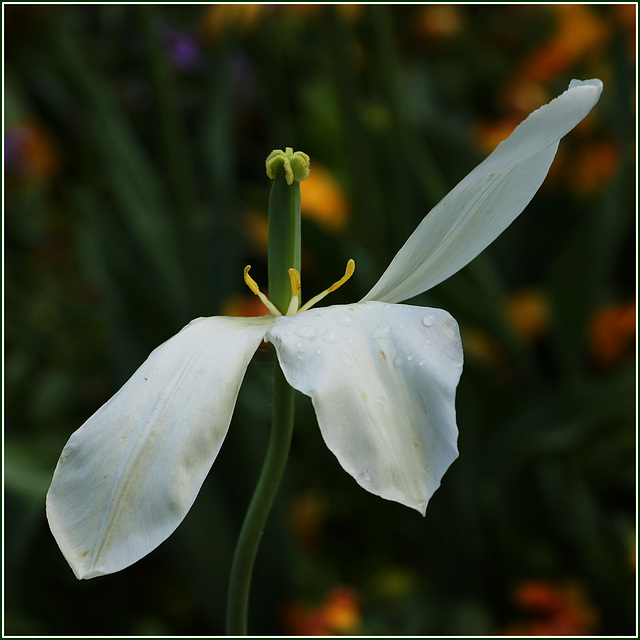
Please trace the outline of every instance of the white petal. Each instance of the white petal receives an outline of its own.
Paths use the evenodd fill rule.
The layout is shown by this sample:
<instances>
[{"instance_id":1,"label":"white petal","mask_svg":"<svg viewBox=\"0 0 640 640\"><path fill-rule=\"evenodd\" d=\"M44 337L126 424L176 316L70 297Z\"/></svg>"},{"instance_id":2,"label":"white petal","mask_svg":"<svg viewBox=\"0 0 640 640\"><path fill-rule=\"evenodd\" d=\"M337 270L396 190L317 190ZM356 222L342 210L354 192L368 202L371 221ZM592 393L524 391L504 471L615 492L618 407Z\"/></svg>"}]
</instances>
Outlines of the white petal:
<instances>
[{"instance_id":1,"label":"white petal","mask_svg":"<svg viewBox=\"0 0 640 640\"><path fill-rule=\"evenodd\" d=\"M398 302L422 293L448 278L466 265L499 236L525 208L542 184L553 161L559 140L578 124L597 102L603 88L600 80L574 81L562 95L534 112L477 167L458 184L424 219L397 254L381 278L363 300Z\"/></svg>"},{"instance_id":2,"label":"white petal","mask_svg":"<svg viewBox=\"0 0 640 640\"><path fill-rule=\"evenodd\" d=\"M228 429L239 389L247 367L271 322L269 318L212 318L197 318L176 335L156 349L120 390L73 434L62 452L47 497L47 515L51 530L78 579L95 577L123 569L149 553L173 532L189 510L219 450Z\"/></svg>"},{"instance_id":3,"label":"white petal","mask_svg":"<svg viewBox=\"0 0 640 640\"><path fill-rule=\"evenodd\" d=\"M265 338L274 343L281 366L288 381L294 388L311 397L325 442L344 468L365 490L416 509L424 514L428 501L440 484L443 474L457 456L457 429L455 419L455 390L461 374L462 348L456 321L446 312L439 309L369 302L345 306L332 306L277 319Z\"/></svg>"}]
</instances>

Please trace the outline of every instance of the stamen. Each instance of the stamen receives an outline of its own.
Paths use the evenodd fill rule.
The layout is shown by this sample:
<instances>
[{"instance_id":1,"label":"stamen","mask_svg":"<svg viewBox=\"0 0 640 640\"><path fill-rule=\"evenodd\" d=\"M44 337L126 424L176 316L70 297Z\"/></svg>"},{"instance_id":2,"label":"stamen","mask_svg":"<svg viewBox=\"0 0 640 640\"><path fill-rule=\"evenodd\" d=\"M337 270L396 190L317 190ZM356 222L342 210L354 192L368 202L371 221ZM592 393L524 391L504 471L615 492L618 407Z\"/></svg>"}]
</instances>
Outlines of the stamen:
<instances>
[{"instance_id":1,"label":"stamen","mask_svg":"<svg viewBox=\"0 0 640 640\"><path fill-rule=\"evenodd\" d=\"M301 278L299 273L296 269L292 268L288 272L290 277L292 297L296 297L300 293L301 287Z\"/></svg>"},{"instance_id":2,"label":"stamen","mask_svg":"<svg viewBox=\"0 0 640 640\"><path fill-rule=\"evenodd\" d=\"M332 285L327 289L327 294L336 290L349 280L353 274L355 270L355 263L353 259L350 259L347 264L344 276L339 280Z\"/></svg>"},{"instance_id":3,"label":"stamen","mask_svg":"<svg viewBox=\"0 0 640 640\"><path fill-rule=\"evenodd\" d=\"M300 312L308 310L327 295L340 287L351 278L355 270L355 263L353 259L350 259L347 264L344 276L325 290L308 301L300 308Z\"/></svg>"},{"instance_id":4,"label":"stamen","mask_svg":"<svg viewBox=\"0 0 640 640\"><path fill-rule=\"evenodd\" d=\"M250 265L247 265L244 270L244 280L247 285L252 292L257 295L273 316L279 316L283 315L280 312L268 299L260 290L256 282L251 277L248 273L251 267Z\"/></svg>"},{"instance_id":5,"label":"stamen","mask_svg":"<svg viewBox=\"0 0 640 640\"><path fill-rule=\"evenodd\" d=\"M296 269L292 268L288 270L291 286L291 293L292 295L290 303L286 313L287 316L297 313L299 305L299 295L301 288L301 280L299 272Z\"/></svg>"}]
</instances>

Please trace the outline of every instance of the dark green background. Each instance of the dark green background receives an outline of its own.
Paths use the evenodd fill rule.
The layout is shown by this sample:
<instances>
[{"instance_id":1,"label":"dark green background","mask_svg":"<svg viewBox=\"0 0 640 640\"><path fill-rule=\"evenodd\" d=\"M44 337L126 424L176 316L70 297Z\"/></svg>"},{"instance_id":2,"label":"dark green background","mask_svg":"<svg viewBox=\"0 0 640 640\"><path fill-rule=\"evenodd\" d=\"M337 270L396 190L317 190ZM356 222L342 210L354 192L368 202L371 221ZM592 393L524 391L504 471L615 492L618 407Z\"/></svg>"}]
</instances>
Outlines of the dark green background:
<instances>
[{"instance_id":1,"label":"dark green background","mask_svg":"<svg viewBox=\"0 0 640 640\"><path fill-rule=\"evenodd\" d=\"M478 124L527 115L514 110L509 87L523 79L532 54L564 33L551 6L459 6L450 31L420 6L364 5L353 13L331 7L266 6L253 22L215 19L216 35L204 28L207 6L5 5L5 633L17 635L202 635L223 633L226 585L234 543L260 467L269 428L271 352L261 349L248 370L227 440L194 506L176 533L148 557L118 575L76 582L47 528L43 501L58 456L70 434L121 386L151 350L196 316L217 314L233 294L246 294L241 275L246 263L259 283L266 283L266 256L248 237L247 213L266 209L269 188L263 161L271 149L292 145L334 172L350 203L349 225L332 233L308 218L303 221L303 285L306 299L338 278L350 256L357 261L356 275L329 303L357 300L369 290L409 233L436 202L485 156L473 136ZM513 226L465 270L414 302L448 309L460 323L467 358L457 398L460 454L430 504L426 517L362 491L323 445L308 398L299 397L291 461L260 549L251 604L250 632L290 634L281 611L290 602L317 605L337 585L351 585L361 600L360 634L495 634L529 613L513 604L514 588L529 580L579 583L599 634L632 634L635 620L635 363L632 343L608 367L597 364L587 330L594 313L604 305L630 303L635 296L635 61L629 24L615 4L584 7L603 29L602 42L532 84L544 90L540 104L563 91L571 78L602 77L606 88L588 127L578 128L561 143L560 167ZM504 304L514 293L533 286L550 300L552 322L536 341L520 339L504 315ZM592 145L603 140L616 149L616 170L601 183L577 185L570 172ZM6 151L17 126L36 126L46 140L49 161L40 172ZM313 545L296 535L290 519L304 498L323 507ZM177 32L190 35L200 57L189 69L177 65L170 46ZM470 342L480 330L500 353L499 364L479 357Z\"/></svg>"}]
</instances>

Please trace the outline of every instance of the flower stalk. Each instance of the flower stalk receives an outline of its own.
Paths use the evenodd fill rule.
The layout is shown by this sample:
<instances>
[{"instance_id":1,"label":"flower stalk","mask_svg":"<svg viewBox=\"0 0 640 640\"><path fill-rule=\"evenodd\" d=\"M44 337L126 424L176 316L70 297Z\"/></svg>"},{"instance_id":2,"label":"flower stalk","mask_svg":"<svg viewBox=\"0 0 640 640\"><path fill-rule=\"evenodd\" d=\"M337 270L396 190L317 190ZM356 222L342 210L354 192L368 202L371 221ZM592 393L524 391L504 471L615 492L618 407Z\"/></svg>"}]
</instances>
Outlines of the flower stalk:
<instances>
[{"instance_id":1,"label":"flower stalk","mask_svg":"<svg viewBox=\"0 0 640 640\"><path fill-rule=\"evenodd\" d=\"M287 461L294 424L294 390L286 381L277 360L274 360L272 427L266 456L258 483L246 515L234 554L228 591L227 612L227 635L247 635L247 623L250 588L254 564L263 530L280 483Z\"/></svg>"},{"instance_id":2,"label":"flower stalk","mask_svg":"<svg viewBox=\"0 0 640 640\"><path fill-rule=\"evenodd\" d=\"M261 537L287 462L294 424L294 390L287 382L277 359L274 359L272 427L267 452L259 480L247 512L238 541L232 564L227 601L227 635L247 635L247 619L252 573ZM295 292L289 271L294 268L299 275L301 258L301 217L299 181L305 179L309 172L309 157L288 147L284 152L279 150L272 152L267 159L266 166L268 176L273 179L269 201L269 240L268 257L269 297L272 304L284 314L290 306L292 296L300 294L298 285Z\"/></svg>"}]
</instances>

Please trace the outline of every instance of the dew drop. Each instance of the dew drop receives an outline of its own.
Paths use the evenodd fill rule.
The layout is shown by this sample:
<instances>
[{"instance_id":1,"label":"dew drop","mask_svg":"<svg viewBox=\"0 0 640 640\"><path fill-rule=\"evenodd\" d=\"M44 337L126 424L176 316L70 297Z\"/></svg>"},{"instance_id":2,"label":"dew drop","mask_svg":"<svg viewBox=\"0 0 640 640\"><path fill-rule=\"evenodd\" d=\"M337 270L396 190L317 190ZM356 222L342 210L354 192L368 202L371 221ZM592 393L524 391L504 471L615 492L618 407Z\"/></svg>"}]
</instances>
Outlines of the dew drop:
<instances>
[{"instance_id":1,"label":"dew drop","mask_svg":"<svg viewBox=\"0 0 640 640\"><path fill-rule=\"evenodd\" d=\"M436 322L436 316L430 313L423 316L422 321L423 324L428 327L434 326Z\"/></svg>"},{"instance_id":2,"label":"dew drop","mask_svg":"<svg viewBox=\"0 0 640 640\"><path fill-rule=\"evenodd\" d=\"M424 366L424 365L426 361L424 360L420 360L418 363L418 364L420 367Z\"/></svg>"},{"instance_id":3,"label":"dew drop","mask_svg":"<svg viewBox=\"0 0 640 640\"><path fill-rule=\"evenodd\" d=\"M318 332L316 328L309 325L305 325L298 328L295 332L296 335L302 338L305 338L309 340L314 340L318 337Z\"/></svg>"},{"instance_id":4,"label":"dew drop","mask_svg":"<svg viewBox=\"0 0 640 640\"><path fill-rule=\"evenodd\" d=\"M297 354L298 359L302 360L305 359L305 355L304 352L300 351L298 351Z\"/></svg>"},{"instance_id":5,"label":"dew drop","mask_svg":"<svg viewBox=\"0 0 640 640\"><path fill-rule=\"evenodd\" d=\"M346 327L347 326L351 326L355 323L355 319L352 315L344 314L346 313L341 313L336 316L336 322L341 325Z\"/></svg>"},{"instance_id":6,"label":"dew drop","mask_svg":"<svg viewBox=\"0 0 640 640\"><path fill-rule=\"evenodd\" d=\"M327 329L322 337L327 343L336 343L342 340L343 336L340 332L333 329Z\"/></svg>"},{"instance_id":7,"label":"dew drop","mask_svg":"<svg viewBox=\"0 0 640 640\"><path fill-rule=\"evenodd\" d=\"M303 343L301 342L297 342L296 345L297 348L301 348L303 347Z\"/></svg>"},{"instance_id":8,"label":"dew drop","mask_svg":"<svg viewBox=\"0 0 640 640\"><path fill-rule=\"evenodd\" d=\"M433 341L429 338L424 338L423 343L423 344L428 345L430 345L432 342Z\"/></svg>"},{"instance_id":9,"label":"dew drop","mask_svg":"<svg viewBox=\"0 0 640 640\"><path fill-rule=\"evenodd\" d=\"M411 361L415 358L414 357L412 354L408 354L406 359L408 360L406 361Z\"/></svg>"},{"instance_id":10,"label":"dew drop","mask_svg":"<svg viewBox=\"0 0 640 640\"><path fill-rule=\"evenodd\" d=\"M316 355L321 355L323 352L322 348L317 348L315 351Z\"/></svg>"}]
</instances>

